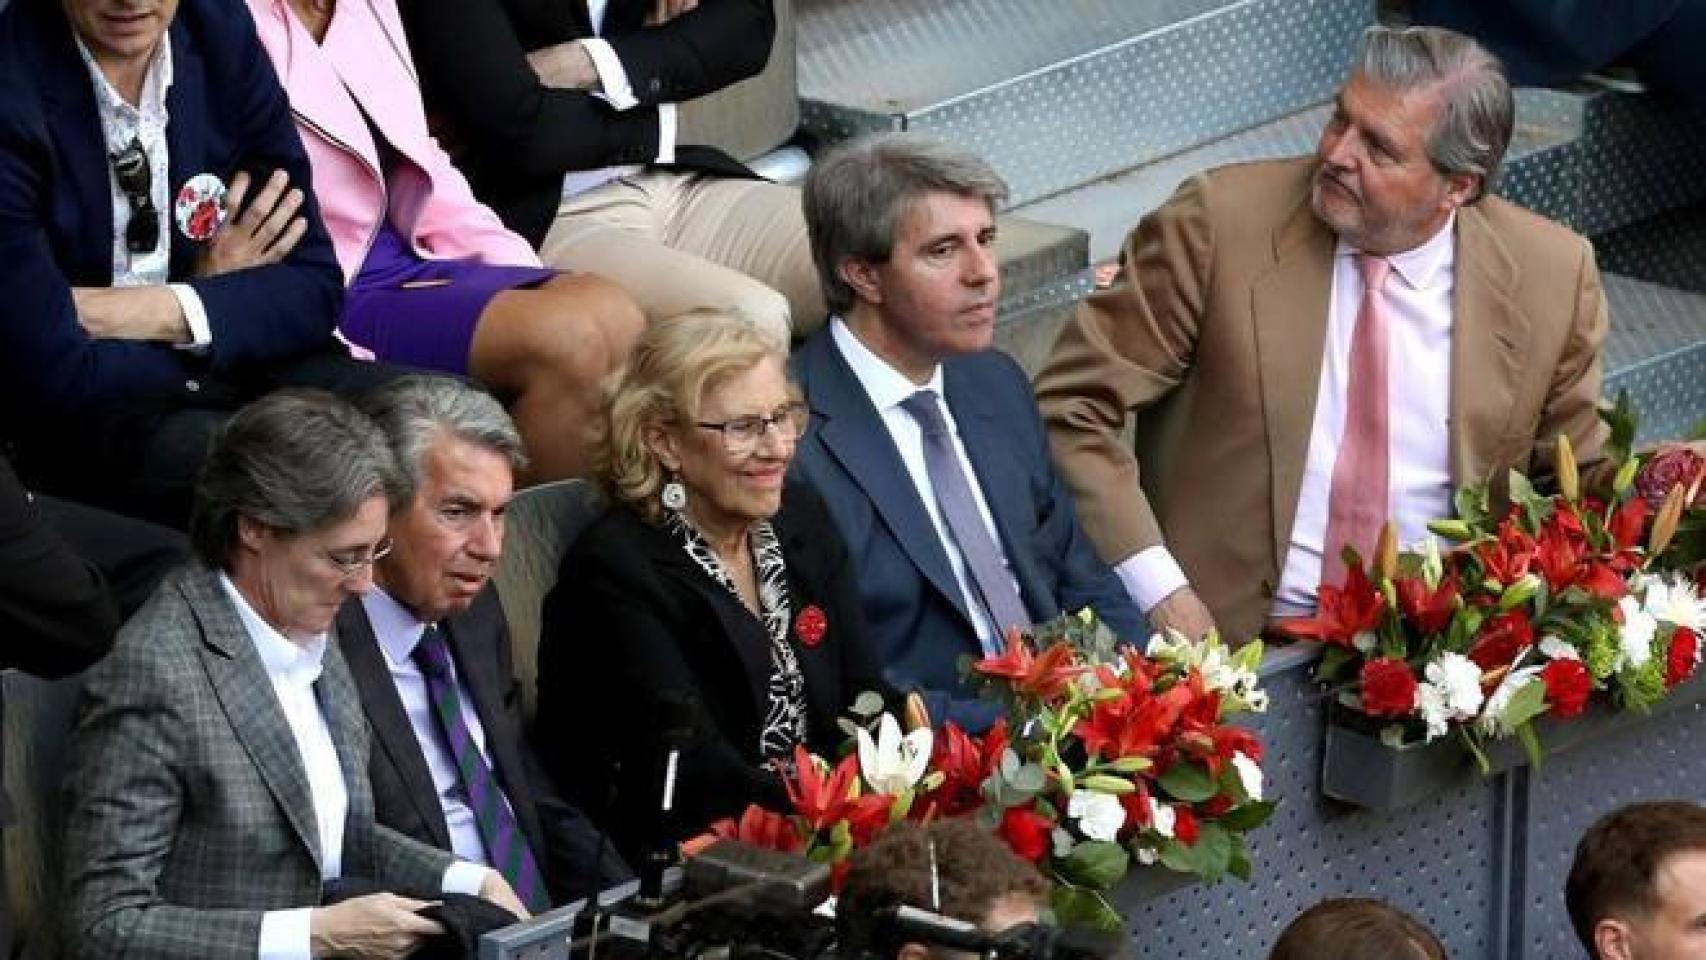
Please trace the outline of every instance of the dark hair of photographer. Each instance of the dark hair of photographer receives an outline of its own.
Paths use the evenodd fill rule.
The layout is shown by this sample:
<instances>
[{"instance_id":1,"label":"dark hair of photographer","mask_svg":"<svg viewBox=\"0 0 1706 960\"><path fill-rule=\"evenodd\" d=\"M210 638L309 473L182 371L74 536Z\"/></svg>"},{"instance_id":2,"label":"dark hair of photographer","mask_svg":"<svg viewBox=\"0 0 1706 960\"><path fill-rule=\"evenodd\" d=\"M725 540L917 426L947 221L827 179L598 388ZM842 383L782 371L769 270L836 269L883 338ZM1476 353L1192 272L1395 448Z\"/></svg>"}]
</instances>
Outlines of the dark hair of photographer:
<instances>
[{"instance_id":1,"label":"dark hair of photographer","mask_svg":"<svg viewBox=\"0 0 1706 960\"><path fill-rule=\"evenodd\" d=\"M1426 926L1403 912L1378 900L1357 898L1331 898L1314 905L1297 916L1282 933L1269 954L1268 960L1448 960L1443 945Z\"/></svg>"},{"instance_id":2,"label":"dark hair of photographer","mask_svg":"<svg viewBox=\"0 0 1706 960\"><path fill-rule=\"evenodd\" d=\"M1701 917L1706 917L1706 806L1682 801L1631 804L1604 817L1591 826L1579 842L1565 888L1565 900L1576 934L1594 960L1645 960L1649 957L1694 956L1706 939Z\"/></svg>"},{"instance_id":3,"label":"dark hair of photographer","mask_svg":"<svg viewBox=\"0 0 1706 960\"><path fill-rule=\"evenodd\" d=\"M884 943L875 916L888 907L911 906L977 925L992 933L1037 920L1051 888L1046 879L991 832L969 818L954 818L923 825L904 821L889 826L871 845L853 853L837 905L838 936L842 957L877 956L915 960L933 956L928 947L915 943Z\"/></svg>"}]
</instances>

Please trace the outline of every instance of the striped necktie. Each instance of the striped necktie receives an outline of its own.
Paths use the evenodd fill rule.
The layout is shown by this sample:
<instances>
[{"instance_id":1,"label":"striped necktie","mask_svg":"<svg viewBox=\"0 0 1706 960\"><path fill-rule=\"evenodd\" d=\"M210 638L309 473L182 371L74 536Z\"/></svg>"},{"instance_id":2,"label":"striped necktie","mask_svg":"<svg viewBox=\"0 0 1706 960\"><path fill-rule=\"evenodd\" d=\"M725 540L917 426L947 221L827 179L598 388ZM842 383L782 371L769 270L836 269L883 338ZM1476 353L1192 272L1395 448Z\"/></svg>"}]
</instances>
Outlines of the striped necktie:
<instances>
[{"instance_id":1,"label":"striped necktie","mask_svg":"<svg viewBox=\"0 0 1706 960\"><path fill-rule=\"evenodd\" d=\"M435 625L426 626L412 657L425 678L428 696L438 726L456 764L491 865L505 877L521 901L535 914L549 908L547 893L537 862L518 826L508 802L463 719L460 696L451 667L450 654L442 632Z\"/></svg>"}]
</instances>

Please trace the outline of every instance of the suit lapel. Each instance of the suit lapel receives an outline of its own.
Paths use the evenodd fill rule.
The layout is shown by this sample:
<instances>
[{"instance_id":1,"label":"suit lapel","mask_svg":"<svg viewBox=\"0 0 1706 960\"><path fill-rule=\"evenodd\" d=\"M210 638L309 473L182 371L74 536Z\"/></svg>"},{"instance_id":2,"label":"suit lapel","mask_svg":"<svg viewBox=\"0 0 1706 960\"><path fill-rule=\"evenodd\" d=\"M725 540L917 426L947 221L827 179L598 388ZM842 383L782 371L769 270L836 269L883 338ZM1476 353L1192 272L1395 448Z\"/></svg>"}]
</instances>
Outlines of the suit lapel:
<instances>
[{"instance_id":1,"label":"suit lapel","mask_svg":"<svg viewBox=\"0 0 1706 960\"><path fill-rule=\"evenodd\" d=\"M1036 527L1035 521L1021 522L1028 510L1033 511L1026 471L1014 466L1027 460L1025 452L1013 449L1007 438L1013 436L990 414L990 405L977 402L972 385L963 381L960 368L951 361L944 365L944 392L975 475L970 479L980 488L992 514L1006 559L1021 591L1026 611L1034 623L1051 619L1057 611L1057 603L1034 558L1028 532Z\"/></svg>"},{"instance_id":2,"label":"suit lapel","mask_svg":"<svg viewBox=\"0 0 1706 960\"><path fill-rule=\"evenodd\" d=\"M72 182L67 188L53 191L57 204L89 204L74 211L67 232L77 238L77 258L81 268L69 272L73 280L110 286L112 266L113 224L112 193L106 147L91 77L78 52L58 4L40 3L34 12L41 26L38 68L46 122L59 155L58 160Z\"/></svg>"},{"instance_id":3,"label":"suit lapel","mask_svg":"<svg viewBox=\"0 0 1706 960\"><path fill-rule=\"evenodd\" d=\"M1315 411L1330 302L1335 236L1316 219L1306 202L1273 234L1274 264L1256 279L1251 289L1257 368L1269 448L1274 569L1266 575L1277 576L1277 566L1288 550Z\"/></svg>"},{"instance_id":4,"label":"suit lapel","mask_svg":"<svg viewBox=\"0 0 1706 960\"><path fill-rule=\"evenodd\" d=\"M372 811L371 781L366 769L368 752L363 741L366 725L352 678L335 635L329 638L320 677L315 685L316 696L330 733L348 795L343 856L346 871L359 871L376 862L370 850L356 846L370 839L370 834L352 828L352 821L363 811Z\"/></svg>"},{"instance_id":5,"label":"suit lapel","mask_svg":"<svg viewBox=\"0 0 1706 960\"><path fill-rule=\"evenodd\" d=\"M395 769L407 795L422 823L427 824L437 846L448 850L450 840L434 784L423 753L391 676L389 666L359 598L351 598L337 616L338 641L355 687L365 708L367 722L375 737L380 756Z\"/></svg>"},{"instance_id":6,"label":"suit lapel","mask_svg":"<svg viewBox=\"0 0 1706 960\"><path fill-rule=\"evenodd\" d=\"M787 569L793 616L797 618L801 610L811 605L822 606L824 597L830 594L829 577L820 564L823 555L804 532L796 532L787 509L788 496L785 491L782 510L775 521ZM823 655L839 648L835 645L814 648L801 645L790 623L789 642L793 647L804 679L808 709L813 728L832 723L845 702L838 654ZM832 645L846 641L826 636Z\"/></svg>"},{"instance_id":7,"label":"suit lapel","mask_svg":"<svg viewBox=\"0 0 1706 960\"><path fill-rule=\"evenodd\" d=\"M173 83L167 94L168 117L193 117L212 116L207 103L202 59L188 39L185 26L175 21L170 32L173 49ZM208 170L203 166L207 161L206 124L190 122L171 122L166 126L170 170L154 172L156 176L167 175L167 207L172 205L178 189L197 173L210 173L228 183L235 170ZM172 276L187 275L197 251L195 244L178 228L176 214L168 208L166 220L171 249Z\"/></svg>"},{"instance_id":8,"label":"suit lapel","mask_svg":"<svg viewBox=\"0 0 1706 960\"><path fill-rule=\"evenodd\" d=\"M212 686L230 725L287 820L318 866L323 863L310 788L295 741L264 667L232 603L212 570L204 568L198 575L185 578L182 590L203 631L202 661Z\"/></svg>"},{"instance_id":9,"label":"suit lapel","mask_svg":"<svg viewBox=\"0 0 1706 960\"><path fill-rule=\"evenodd\" d=\"M1515 263L1478 209L1471 207L1458 210L1453 297L1450 415L1450 468L1454 485L1486 481L1489 464L1501 463L1499 447L1508 432L1515 407L1515 386L1520 380L1520 360L1526 348L1530 328L1511 293L1517 279Z\"/></svg>"},{"instance_id":10,"label":"suit lapel","mask_svg":"<svg viewBox=\"0 0 1706 960\"><path fill-rule=\"evenodd\" d=\"M812 413L821 420L816 437L858 486L881 517L904 552L938 594L958 612L968 627L971 621L946 554L934 532L934 526L880 416L825 329L800 350L800 362L806 370Z\"/></svg>"}]
</instances>

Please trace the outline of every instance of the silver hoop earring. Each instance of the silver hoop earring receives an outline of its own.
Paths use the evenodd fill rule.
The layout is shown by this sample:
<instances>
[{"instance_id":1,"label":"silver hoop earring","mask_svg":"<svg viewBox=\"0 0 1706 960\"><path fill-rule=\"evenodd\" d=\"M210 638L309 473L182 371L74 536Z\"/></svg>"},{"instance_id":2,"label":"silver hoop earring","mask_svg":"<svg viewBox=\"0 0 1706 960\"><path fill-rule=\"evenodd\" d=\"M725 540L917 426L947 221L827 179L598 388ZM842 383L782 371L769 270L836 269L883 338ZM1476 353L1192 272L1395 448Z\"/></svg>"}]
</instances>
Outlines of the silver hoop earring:
<instances>
[{"instance_id":1,"label":"silver hoop earring","mask_svg":"<svg viewBox=\"0 0 1706 960\"><path fill-rule=\"evenodd\" d=\"M678 479L672 479L664 484L660 492L660 501L663 507L670 510L679 512L687 505L687 490Z\"/></svg>"}]
</instances>

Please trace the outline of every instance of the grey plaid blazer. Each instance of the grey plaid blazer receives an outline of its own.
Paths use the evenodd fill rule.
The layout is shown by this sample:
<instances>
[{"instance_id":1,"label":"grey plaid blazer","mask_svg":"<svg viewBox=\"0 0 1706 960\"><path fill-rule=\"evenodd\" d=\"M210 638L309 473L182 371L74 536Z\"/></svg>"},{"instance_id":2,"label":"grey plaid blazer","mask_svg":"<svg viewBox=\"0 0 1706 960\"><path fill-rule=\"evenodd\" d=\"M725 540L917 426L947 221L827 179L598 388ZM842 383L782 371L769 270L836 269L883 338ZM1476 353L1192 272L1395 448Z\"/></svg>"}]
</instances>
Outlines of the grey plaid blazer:
<instances>
[{"instance_id":1,"label":"grey plaid blazer","mask_svg":"<svg viewBox=\"0 0 1706 960\"><path fill-rule=\"evenodd\" d=\"M121 632L112 653L87 674L67 789L65 937L66 955L80 957L254 957L263 911L319 905L321 899L320 854L310 790L298 751L262 663L214 569L194 562L174 572ZM335 641L328 646L317 690L350 797L341 871L401 892L437 893L451 856L375 824L368 773L369 736L351 677Z\"/></svg>"}]
</instances>

